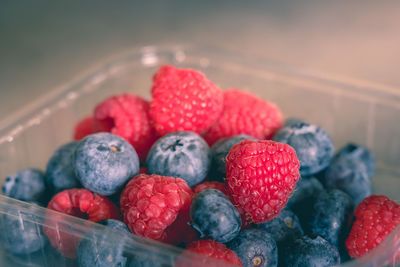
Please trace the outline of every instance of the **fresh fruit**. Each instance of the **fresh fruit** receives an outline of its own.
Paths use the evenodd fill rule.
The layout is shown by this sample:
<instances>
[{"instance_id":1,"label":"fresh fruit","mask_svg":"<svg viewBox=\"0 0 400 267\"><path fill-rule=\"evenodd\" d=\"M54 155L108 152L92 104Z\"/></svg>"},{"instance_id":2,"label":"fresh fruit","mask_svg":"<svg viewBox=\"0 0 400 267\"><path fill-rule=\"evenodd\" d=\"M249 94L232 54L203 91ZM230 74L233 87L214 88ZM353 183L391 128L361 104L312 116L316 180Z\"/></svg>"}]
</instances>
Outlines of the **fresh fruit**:
<instances>
[{"instance_id":1,"label":"fresh fruit","mask_svg":"<svg viewBox=\"0 0 400 267\"><path fill-rule=\"evenodd\" d=\"M121 189L128 180L139 173L139 160L135 150L127 141L116 135L108 133L98 133L89 136L82 140L78 145L75 151L74 157L74 161L75 174L84 187L93 192L106 196L114 194Z\"/></svg>"},{"instance_id":2,"label":"fresh fruit","mask_svg":"<svg viewBox=\"0 0 400 267\"><path fill-rule=\"evenodd\" d=\"M320 236L312 237L304 236L294 241L290 246L289 246L284 249L285 251L281 252L286 256L280 258L280 266L299 266L322 267L327 267L336 265L340 264L340 257L337 248L321 237Z\"/></svg>"},{"instance_id":3,"label":"fresh fruit","mask_svg":"<svg viewBox=\"0 0 400 267\"><path fill-rule=\"evenodd\" d=\"M89 135L95 133L94 128L94 118L91 116L89 116L84 118L76 124L74 131L74 140L80 140Z\"/></svg>"},{"instance_id":4,"label":"fresh fruit","mask_svg":"<svg viewBox=\"0 0 400 267\"><path fill-rule=\"evenodd\" d=\"M238 144L233 146L227 157L227 181L235 206L242 208L248 220L252 222L259 223L265 222L276 217L285 206L296 185L300 177L299 170L300 165L294 149L288 145L279 143L269 140L253 141L255 140L245 140Z\"/></svg>"},{"instance_id":5,"label":"fresh fruit","mask_svg":"<svg viewBox=\"0 0 400 267\"><path fill-rule=\"evenodd\" d=\"M357 207L355 213L356 220L354 222L349 235L345 243L348 252L351 257L356 258L360 257L381 243L385 238L400 222L400 205L385 196L379 195L371 195L363 200Z\"/></svg>"},{"instance_id":6,"label":"fresh fruit","mask_svg":"<svg viewBox=\"0 0 400 267\"><path fill-rule=\"evenodd\" d=\"M312 208L312 215L309 221L309 227L311 232L322 237L337 248L342 256L346 252L344 242L349 233L353 217L354 203L350 196L342 191L337 189L321 192L318 196Z\"/></svg>"},{"instance_id":7,"label":"fresh fruit","mask_svg":"<svg viewBox=\"0 0 400 267\"><path fill-rule=\"evenodd\" d=\"M81 187L80 183L77 178L75 174L74 166L73 161L73 156L77 146L78 146L78 142L74 141L65 144L59 147L53 154L50 158L47 164L46 171L46 182L53 194L68 189Z\"/></svg>"},{"instance_id":8,"label":"fresh fruit","mask_svg":"<svg viewBox=\"0 0 400 267\"><path fill-rule=\"evenodd\" d=\"M141 236L162 241L166 239L165 229L175 221L180 211L189 209L192 198L192 192L190 188L183 179L156 175L139 174L128 182L121 194L120 202L121 210L124 216L124 221L132 232Z\"/></svg>"},{"instance_id":9,"label":"fresh fruit","mask_svg":"<svg viewBox=\"0 0 400 267\"><path fill-rule=\"evenodd\" d=\"M126 266L128 258L123 253L123 249L124 243L119 239L112 238L112 233L107 231L101 234L94 232L89 229L88 231L79 242L77 250L77 260L79 267L100 267L117 266L122 267ZM98 222L98 223L123 232L130 233L128 227L121 221L110 219L109 219Z\"/></svg>"},{"instance_id":10,"label":"fresh fruit","mask_svg":"<svg viewBox=\"0 0 400 267\"><path fill-rule=\"evenodd\" d=\"M229 138L225 138L221 139L212 145L211 150L212 163L211 164L211 169L213 177L219 180L221 180L226 177L226 157L233 146L234 145L239 143L244 140L249 139L256 140L256 138L244 134L237 135Z\"/></svg>"},{"instance_id":11,"label":"fresh fruit","mask_svg":"<svg viewBox=\"0 0 400 267\"><path fill-rule=\"evenodd\" d=\"M192 189L195 197L195 195L196 195L200 192L207 189L215 189L220 190L232 203L232 198L229 191L228 186L226 183L224 183L216 181L207 181L193 187ZM242 229L247 227L252 223L248 221L247 221L246 217L242 208L238 206L235 207L238 211L241 217L242 223Z\"/></svg>"},{"instance_id":12,"label":"fresh fruit","mask_svg":"<svg viewBox=\"0 0 400 267\"><path fill-rule=\"evenodd\" d=\"M157 174L165 176L178 177L183 179L187 182L189 186L193 186L203 181L206 177L210 167L211 157L209 146L207 144L200 135L192 132L173 132L157 140L149 152L146 163L147 170L151 174Z\"/></svg>"},{"instance_id":13,"label":"fresh fruit","mask_svg":"<svg viewBox=\"0 0 400 267\"><path fill-rule=\"evenodd\" d=\"M301 176L311 176L327 168L333 158L334 150L334 146L331 138L327 132L321 127L303 122L296 123L292 123L282 128L273 136L273 140L279 142L288 144L294 148L300 162L300 170Z\"/></svg>"},{"instance_id":14,"label":"fresh fruit","mask_svg":"<svg viewBox=\"0 0 400 267\"><path fill-rule=\"evenodd\" d=\"M244 267L270 267L277 266L278 262L278 255L277 246L275 241L271 235L267 232L263 230L259 229L245 229L233 240L228 244L228 248L235 252L238 256L243 264Z\"/></svg>"},{"instance_id":15,"label":"fresh fruit","mask_svg":"<svg viewBox=\"0 0 400 267\"><path fill-rule=\"evenodd\" d=\"M89 221L96 222L107 219L119 219L120 215L117 207L110 201L106 197L93 193L86 189L70 189L59 192L51 199L47 207L48 209L84 219L88 219ZM69 223L63 221L62 215L55 213L47 212L45 222L43 227L43 231L50 241L53 247L60 251L62 255L68 258L76 258L76 246L78 237L73 235L70 228Z\"/></svg>"},{"instance_id":16,"label":"fresh fruit","mask_svg":"<svg viewBox=\"0 0 400 267\"><path fill-rule=\"evenodd\" d=\"M237 236L241 228L241 219L239 213L227 197L220 191L216 189L206 189L197 194L193 200L190 208L191 226L200 233L200 238L209 238L222 243L228 242Z\"/></svg>"},{"instance_id":17,"label":"fresh fruit","mask_svg":"<svg viewBox=\"0 0 400 267\"><path fill-rule=\"evenodd\" d=\"M2 188L2 193L7 196L17 199L25 201L35 201L42 202L46 197L46 190L45 177L42 171L32 168L26 168L20 170L13 174L8 176L5 180L5 182Z\"/></svg>"},{"instance_id":18,"label":"fresh fruit","mask_svg":"<svg viewBox=\"0 0 400 267\"><path fill-rule=\"evenodd\" d=\"M304 231L307 233L312 233L308 226L308 223L313 216L312 212L313 212L312 208L320 192L324 191L323 185L314 177L301 177L296 185L295 189L293 193L288 202L286 207L291 209L295 213L299 219Z\"/></svg>"},{"instance_id":19,"label":"fresh fruit","mask_svg":"<svg viewBox=\"0 0 400 267\"><path fill-rule=\"evenodd\" d=\"M150 116L158 135L162 136L169 133L180 131L191 131L200 134L204 132L217 120L221 113L223 108L223 94L222 90L206 78L205 75L198 71L190 69L180 69L169 65L165 65L160 67L158 71L153 77L152 94L152 99L150 103Z\"/></svg>"},{"instance_id":20,"label":"fresh fruit","mask_svg":"<svg viewBox=\"0 0 400 267\"><path fill-rule=\"evenodd\" d=\"M332 162L322 176L322 180L326 188L337 188L349 194L353 199L356 205L360 203L365 198L372 194L372 184L371 180L375 170L375 158L372 152L366 148L362 146L354 144L348 144L339 151L335 156Z\"/></svg>"},{"instance_id":21,"label":"fresh fruit","mask_svg":"<svg viewBox=\"0 0 400 267\"><path fill-rule=\"evenodd\" d=\"M44 235L41 228L38 226L43 222L35 215L19 211L14 214L15 211L7 213L0 214L0 223L1 227L0 232L0 236L1 246L8 252L13 254L22 255L30 254L44 248L47 243L47 239ZM36 203L30 202L31 204L36 205ZM29 212L36 212L33 210Z\"/></svg>"},{"instance_id":22,"label":"fresh fruit","mask_svg":"<svg viewBox=\"0 0 400 267\"><path fill-rule=\"evenodd\" d=\"M225 262L234 266L242 266L241 262L237 255L232 250L228 249L225 245L210 239L204 240L199 240L192 243L188 245L185 251L180 255L176 261L174 266L179 267L200 267L215 266L218 260ZM195 253L200 255L193 254Z\"/></svg>"},{"instance_id":23,"label":"fresh fruit","mask_svg":"<svg viewBox=\"0 0 400 267\"><path fill-rule=\"evenodd\" d=\"M277 217L267 222L262 223L257 225L258 228L262 229L271 234L278 246L282 245L286 245L287 243L292 242L304 234L302 227L299 220L295 214L288 208L284 208Z\"/></svg>"},{"instance_id":24,"label":"fresh fruit","mask_svg":"<svg viewBox=\"0 0 400 267\"><path fill-rule=\"evenodd\" d=\"M95 132L108 132L120 136L132 145L139 156L140 160L143 162L146 158L148 151L156 139L155 131L150 122L149 113L149 102L140 97L132 94L121 94L105 99L104 101L97 105L94 111L94 120L93 125Z\"/></svg>"},{"instance_id":25,"label":"fresh fruit","mask_svg":"<svg viewBox=\"0 0 400 267\"><path fill-rule=\"evenodd\" d=\"M205 133L204 138L211 146L217 141L223 138L231 137L236 135L245 134L252 136L258 139L270 139L278 129L282 127L283 123L283 118L280 109L274 104L261 99L254 95L248 92L244 92L236 89L229 89L224 92L224 105L222 114L209 130Z\"/></svg>"}]
</instances>

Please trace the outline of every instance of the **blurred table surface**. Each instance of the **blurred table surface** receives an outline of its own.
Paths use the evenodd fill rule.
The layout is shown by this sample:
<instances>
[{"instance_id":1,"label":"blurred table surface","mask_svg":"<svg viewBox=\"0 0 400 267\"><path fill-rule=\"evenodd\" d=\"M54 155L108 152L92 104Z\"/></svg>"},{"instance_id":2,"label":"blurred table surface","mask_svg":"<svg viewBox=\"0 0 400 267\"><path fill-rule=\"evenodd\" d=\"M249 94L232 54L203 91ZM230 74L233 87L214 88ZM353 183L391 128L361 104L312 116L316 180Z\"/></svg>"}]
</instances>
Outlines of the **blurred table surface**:
<instances>
[{"instance_id":1,"label":"blurred table surface","mask_svg":"<svg viewBox=\"0 0 400 267\"><path fill-rule=\"evenodd\" d=\"M341 0L337 1L302 0L274 1L213 1L209 0L197 1L41 1L20 1L2 0L0 4L0 121L9 114L57 86L68 81L104 58L136 46L164 43L207 43L257 54L271 59L303 68L368 80L389 85L400 89L400 1Z\"/></svg>"}]
</instances>

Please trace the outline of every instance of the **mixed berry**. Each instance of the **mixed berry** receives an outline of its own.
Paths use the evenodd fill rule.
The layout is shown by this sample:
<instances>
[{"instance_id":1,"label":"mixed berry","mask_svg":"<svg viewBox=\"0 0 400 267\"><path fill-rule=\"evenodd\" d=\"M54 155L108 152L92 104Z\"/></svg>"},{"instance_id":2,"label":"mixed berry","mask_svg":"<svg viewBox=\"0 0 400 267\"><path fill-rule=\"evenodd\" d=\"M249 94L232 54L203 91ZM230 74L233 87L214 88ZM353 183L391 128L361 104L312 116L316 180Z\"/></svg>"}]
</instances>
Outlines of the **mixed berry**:
<instances>
[{"instance_id":1,"label":"mixed berry","mask_svg":"<svg viewBox=\"0 0 400 267\"><path fill-rule=\"evenodd\" d=\"M237 266L332 266L363 255L379 244L400 223L400 205L384 196L372 195L371 181L375 171L375 157L369 149L357 144L349 144L335 153L331 137L322 127L294 118L285 120L279 107L250 93L234 89L222 90L199 71L164 65L154 74L150 101L132 94L113 95L95 106L93 114L79 121L74 130L74 140L59 147L49 159L45 172L29 167L7 177L2 189L4 195L25 201L38 203L49 208L45 222L35 222L36 218L28 218L24 224L13 213L0 217L2 227L0 237L4 249L15 255L33 253L50 245L66 258L76 259L78 266L208 266L219 260ZM135 256L124 252L124 243L92 232L89 222L87 234L73 236L68 224L64 224L61 215L50 210L77 217L134 235L178 246L185 249L180 256L163 261L158 253L150 254L138 245Z\"/></svg>"}]
</instances>

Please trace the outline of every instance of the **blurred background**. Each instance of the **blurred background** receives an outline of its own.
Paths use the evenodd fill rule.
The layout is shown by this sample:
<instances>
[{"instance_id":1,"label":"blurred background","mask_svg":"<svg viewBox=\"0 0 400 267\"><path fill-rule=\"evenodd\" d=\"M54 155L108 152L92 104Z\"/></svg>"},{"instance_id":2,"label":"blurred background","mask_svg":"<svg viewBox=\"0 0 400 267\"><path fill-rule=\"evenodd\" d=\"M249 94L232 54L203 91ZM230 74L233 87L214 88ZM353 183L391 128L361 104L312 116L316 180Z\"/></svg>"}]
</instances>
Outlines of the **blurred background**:
<instances>
[{"instance_id":1,"label":"blurred background","mask_svg":"<svg viewBox=\"0 0 400 267\"><path fill-rule=\"evenodd\" d=\"M166 1L28 1L1 0L0 5L0 121L9 114L56 87L70 80L105 58L137 46L152 45L163 43L207 43L261 56L300 68L341 75L389 85L400 89L400 1L341 0L335 1L306 0L268 1Z\"/></svg>"}]
</instances>

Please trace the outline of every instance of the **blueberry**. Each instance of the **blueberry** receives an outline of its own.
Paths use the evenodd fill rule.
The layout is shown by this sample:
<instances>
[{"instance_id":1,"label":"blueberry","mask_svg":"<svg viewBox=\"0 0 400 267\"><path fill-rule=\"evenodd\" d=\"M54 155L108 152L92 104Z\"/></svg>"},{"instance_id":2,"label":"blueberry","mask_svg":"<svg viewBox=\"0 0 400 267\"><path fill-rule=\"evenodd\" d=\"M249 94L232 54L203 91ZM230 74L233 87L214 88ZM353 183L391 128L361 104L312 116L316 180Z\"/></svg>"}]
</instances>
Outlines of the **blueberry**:
<instances>
[{"instance_id":1,"label":"blueberry","mask_svg":"<svg viewBox=\"0 0 400 267\"><path fill-rule=\"evenodd\" d=\"M354 205L351 197L342 191L334 188L333 190L321 192L314 203L312 215L309 224L310 229L313 233L322 237L333 245L337 247L341 253L346 251L344 243L349 233L352 221Z\"/></svg>"},{"instance_id":2,"label":"blueberry","mask_svg":"<svg viewBox=\"0 0 400 267\"><path fill-rule=\"evenodd\" d=\"M278 260L278 251L276 243L272 236L267 232L263 230L259 229L246 229L241 231L237 237L228 244L228 248L234 251L238 256L243 264L244 267L251 267L253 266L258 267L277 266Z\"/></svg>"},{"instance_id":3,"label":"blueberry","mask_svg":"<svg viewBox=\"0 0 400 267\"><path fill-rule=\"evenodd\" d=\"M0 223L1 227L0 232L0 236L1 244L5 250L13 254L19 255L30 254L40 250L45 247L47 243L47 239L42 231L42 225L43 223L38 217L28 212L20 211L15 214L9 214L5 213L0 216ZM37 204L32 202L31 202L31 204Z\"/></svg>"},{"instance_id":4,"label":"blueberry","mask_svg":"<svg viewBox=\"0 0 400 267\"><path fill-rule=\"evenodd\" d=\"M290 209L284 208L277 217L265 223L257 224L258 228L262 229L266 231L271 234L271 235L277 243L279 248L281 243L282 245L288 242L290 242L300 237L304 234L302 227L298 218Z\"/></svg>"},{"instance_id":5,"label":"blueberry","mask_svg":"<svg viewBox=\"0 0 400 267\"><path fill-rule=\"evenodd\" d=\"M107 196L115 193L122 188L127 181L139 173L139 158L134 148L126 141L119 136L108 133L97 133L88 136L79 143L74 154L74 163L76 175L84 187L93 192Z\"/></svg>"},{"instance_id":6,"label":"blueberry","mask_svg":"<svg viewBox=\"0 0 400 267\"><path fill-rule=\"evenodd\" d=\"M108 233L102 234L88 231L80 241L77 250L77 259L79 267L90 267L113 266L118 266L122 267L126 266L127 262L127 257L123 255L123 242L111 237ZM129 233L130 232L127 226L123 222L111 219L107 219L100 222L99 223L117 230Z\"/></svg>"},{"instance_id":7,"label":"blueberry","mask_svg":"<svg viewBox=\"0 0 400 267\"><path fill-rule=\"evenodd\" d=\"M294 241L290 246L284 248L282 255L286 255L280 259L280 265L285 266L298 266L321 267L326 267L340 264L340 257L337 248L321 237L320 236L312 237L304 236Z\"/></svg>"},{"instance_id":8,"label":"blueberry","mask_svg":"<svg viewBox=\"0 0 400 267\"><path fill-rule=\"evenodd\" d=\"M290 198L286 206L292 210L298 217L303 228L306 233L310 233L308 222L312 216L312 208L320 192L324 191L323 185L314 177L301 177L296 185L294 192Z\"/></svg>"},{"instance_id":9,"label":"blueberry","mask_svg":"<svg viewBox=\"0 0 400 267\"><path fill-rule=\"evenodd\" d=\"M193 200L190 209L190 216L192 220L192 227L196 229L200 234L200 238L210 238L219 242L225 243L233 239L239 232L241 228L241 218L237 210L224 194L220 191L215 189L206 189L197 194Z\"/></svg>"},{"instance_id":10,"label":"blueberry","mask_svg":"<svg viewBox=\"0 0 400 267\"><path fill-rule=\"evenodd\" d=\"M240 134L242 135L238 135L228 138L224 138L218 141L212 145L211 150L212 161L211 165L211 169L214 177L218 179L226 177L226 163L225 159L227 155L231 149L234 145L239 143L243 140L249 139L256 140L256 138L245 134Z\"/></svg>"},{"instance_id":11,"label":"blueberry","mask_svg":"<svg viewBox=\"0 0 400 267\"><path fill-rule=\"evenodd\" d=\"M372 189L372 185L371 180L375 171L375 158L372 152L366 148L359 145L352 144L348 144L336 154L331 164L324 173L322 177L322 180L326 188L338 188L349 194L353 199L356 205L369 195L371 195Z\"/></svg>"},{"instance_id":12,"label":"blueberry","mask_svg":"<svg viewBox=\"0 0 400 267\"><path fill-rule=\"evenodd\" d=\"M74 188L80 187L80 184L75 174L73 164L73 155L79 142L74 141L63 145L57 149L54 153L50 158L47 164L46 171L46 180L47 184L54 194L64 190Z\"/></svg>"},{"instance_id":13,"label":"blueberry","mask_svg":"<svg viewBox=\"0 0 400 267\"><path fill-rule=\"evenodd\" d=\"M147 158L146 164L149 174L157 174L165 176L179 177L185 180L191 187L202 182L205 179L209 169L211 161L211 153L208 145L200 135L190 132L180 131L182 132L176 132L166 135L155 142L151 148Z\"/></svg>"},{"instance_id":14,"label":"blueberry","mask_svg":"<svg viewBox=\"0 0 400 267\"><path fill-rule=\"evenodd\" d=\"M6 178L6 181L2 188L3 194L9 197L25 201L35 201L42 202L46 196L46 190L45 177L43 172L37 169L31 168L25 168L13 174Z\"/></svg>"},{"instance_id":15,"label":"blueberry","mask_svg":"<svg viewBox=\"0 0 400 267\"><path fill-rule=\"evenodd\" d=\"M288 144L294 148L300 163L300 170L301 176L309 176L317 173L328 167L334 155L334 146L331 138L325 130L321 127L303 122L295 123L282 128L274 135L273 140L279 142Z\"/></svg>"}]
</instances>

